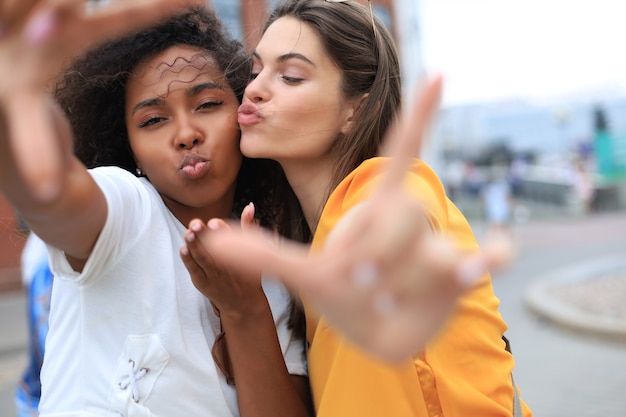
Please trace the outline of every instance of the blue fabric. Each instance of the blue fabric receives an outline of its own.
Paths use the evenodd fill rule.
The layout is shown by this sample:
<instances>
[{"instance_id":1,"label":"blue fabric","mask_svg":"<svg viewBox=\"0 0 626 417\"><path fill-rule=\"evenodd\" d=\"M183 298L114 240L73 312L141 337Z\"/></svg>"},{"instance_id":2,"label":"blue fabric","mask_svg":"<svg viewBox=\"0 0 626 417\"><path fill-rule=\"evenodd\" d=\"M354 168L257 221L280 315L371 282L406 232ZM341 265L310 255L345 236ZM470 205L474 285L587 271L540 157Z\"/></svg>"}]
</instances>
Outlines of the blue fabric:
<instances>
[{"instance_id":1,"label":"blue fabric","mask_svg":"<svg viewBox=\"0 0 626 417\"><path fill-rule=\"evenodd\" d=\"M16 408L18 417L30 417L39 415L37 411L41 394L40 372L43 361L45 341L49 328L48 323L53 277L48 264L47 257L43 257L33 275L27 288L27 313L29 329L29 358L28 365L16 390Z\"/></svg>"}]
</instances>

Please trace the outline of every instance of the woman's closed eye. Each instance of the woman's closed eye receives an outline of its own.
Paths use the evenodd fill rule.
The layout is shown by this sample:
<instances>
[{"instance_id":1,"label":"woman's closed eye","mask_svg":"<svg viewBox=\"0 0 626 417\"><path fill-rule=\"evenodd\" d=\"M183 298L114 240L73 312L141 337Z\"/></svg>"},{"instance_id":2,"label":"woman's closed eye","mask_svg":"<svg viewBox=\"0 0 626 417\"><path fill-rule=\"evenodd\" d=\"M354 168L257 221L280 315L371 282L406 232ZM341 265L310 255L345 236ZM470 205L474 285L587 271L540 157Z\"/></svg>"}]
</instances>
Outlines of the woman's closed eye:
<instances>
[{"instance_id":1,"label":"woman's closed eye","mask_svg":"<svg viewBox=\"0 0 626 417\"><path fill-rule=\"evenodd\" d=\"M144 128L155 125L167 119L166 117L158 116L149 116L145 118L144 118L139 122L138 127L139 129Z\"/></svg>"},{"instance_id":2,"label":"woman's closed eye","mask_svg":"<svg viewBox=\"0 0 626 417\"><path fill-rule=\"evenodd\" d=\"M285 75L282 75L281 77L286 83L291 84L297 84L301 83L304 79L302 78Z\"/></svg>"},{"instance_id":3,"label":"woman's closed eye","mask_svg":"<svg viewBox=\"0 0 626 417\"><path fill-rule=\"evenodd\" d=\"M197 108L197 110L204 110L213 108L221 106L224 102L223 100L212 100L201 103Z\"/></svg>"},{"instance_id":4,"label":"woman's closed eye","mask_svg":"<svg viewBox=\"0 0 626 417\"><path fill-rule=\"evenodd\" d=\"M305 80L304 79L303 77L287 74L283 73L284 74L279 74L281 79L287 83L290 84L296 84L300 83ZM250 81L254 80L260 75L260 71L258 72L252 72L250 75Z\"/></svg>"}]
</instances>

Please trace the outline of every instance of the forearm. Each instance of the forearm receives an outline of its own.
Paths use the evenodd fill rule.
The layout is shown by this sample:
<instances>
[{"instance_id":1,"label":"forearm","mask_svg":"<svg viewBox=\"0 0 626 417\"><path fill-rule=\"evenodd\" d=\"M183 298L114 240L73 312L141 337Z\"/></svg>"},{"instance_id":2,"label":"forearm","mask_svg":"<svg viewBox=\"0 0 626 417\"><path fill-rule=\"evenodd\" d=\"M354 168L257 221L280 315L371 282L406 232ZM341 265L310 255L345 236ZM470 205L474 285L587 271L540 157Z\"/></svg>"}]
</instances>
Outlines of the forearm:
<instances>
[{"instance_id":1,"label":"forearm","mask_svg":"<svg viewBox=\"0 0 626 417\"><path fill-rule=\"evenodd\" d=\"M289 375L280 346L275 326L268 303L265 298L251 314L241 315L222 314L222 324L226 337L226 342L232 365L238 396L241 417L279 416L312 416L310 392L308 386L308 378Z\"/></svg>"},{"instance_id":2,"label":"forearm","mask_svg":"<svg viewBox=\"0 0 626 417\"><path fill-rule=\"evenodd\" d=\"M103 195L84 167L74 156L72 150L72 134L69 125L51 98L42 95L3 103L0 120L0 191L31 227L41 238L65 251L68 255L82 259L87 257L104 222L106 211ZM56 174L44 170L43 174L35 172L35 179L49 180L57 183L58 190L52 198L42 199L33 191L32 186L27 177L45 159L55 159L60 169ZM32 123L45 119L41 126L35 126L31 129L26 129L28 122L19 111L29 108L28 102L37 107L41 117L35 119ZM53 151L44 153L37 151L37 142L45 142L46 147ZM24 146L19 141L31 141L34 145Z\"/></svg>"}]
</instances>

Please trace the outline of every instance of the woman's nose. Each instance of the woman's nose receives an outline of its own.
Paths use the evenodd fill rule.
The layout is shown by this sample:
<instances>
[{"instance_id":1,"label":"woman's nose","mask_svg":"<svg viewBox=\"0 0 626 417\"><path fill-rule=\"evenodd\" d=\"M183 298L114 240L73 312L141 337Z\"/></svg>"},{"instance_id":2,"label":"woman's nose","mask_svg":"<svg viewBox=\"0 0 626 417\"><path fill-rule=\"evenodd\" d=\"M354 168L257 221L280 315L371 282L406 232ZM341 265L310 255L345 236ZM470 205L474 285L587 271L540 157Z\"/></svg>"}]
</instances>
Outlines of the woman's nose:
<instances>
[{"instance_id":1,"label":"woman's nose","mask_svg":"<svg viewBox=\"0 0 626 417\"><path fill-rule=\"evenodd\" d=\"M249 82L246 88L244 93L245 97L249 99L252 103L258 103L266 101L269 99L269 90L267 87L265 77L263 73L261 72L254 78Z\"/></svg>"},{"instance_id":2,"label":"woman's nose","mask_svg":"<svg viewBox=\"0 0 626 417\"><path fill-rule=\"evenodd\" d=\"M178 128L176 133L176 137L175 141L177 146L184 149L188 149L192 148L202 142L204 138L204 134L197 124L189 117L183 117L179 119Z\"/></svg>"}]
</instances>

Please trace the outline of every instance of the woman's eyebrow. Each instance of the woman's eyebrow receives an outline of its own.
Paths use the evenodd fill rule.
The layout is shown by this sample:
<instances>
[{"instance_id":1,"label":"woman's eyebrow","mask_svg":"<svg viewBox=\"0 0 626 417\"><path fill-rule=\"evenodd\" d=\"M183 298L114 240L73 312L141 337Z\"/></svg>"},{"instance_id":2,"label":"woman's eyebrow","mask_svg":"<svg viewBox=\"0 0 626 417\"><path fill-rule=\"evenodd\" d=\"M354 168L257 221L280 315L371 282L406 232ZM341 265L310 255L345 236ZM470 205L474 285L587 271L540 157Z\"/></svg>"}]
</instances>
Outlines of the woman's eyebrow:
<instances>
[{"instance_id":1,"label":"woman's eyebrow","mask_svg":"<svg viewBox=\"0 0 626 417\"><path fill-rule=\"evenodd\" d=\"M195 96L196 95L205 90L216 89L220 90L224 90L224 88L220 83L210 82L205 82L207 83L203 83L195 85L191 87L185 92L186 96L191 97Z\"/></svg>"},{"instance_id":2,"label":"woman's eyebrow","mask_svg":"<svg viewBox=\"0 0 626 417\"><path fill-rule=\"evenodd\" d=\"M132 113L130 114L134 114L138 111L144 108L163 105L164 104L164 100L160 98L151 98L153 99L148 99L140 102L132 108Z\"/></svg>"},{"instance_id":3,"label":"woman's eyebrow","mask_svg":"<svg viewBox=\"0 0 626 417\"><path fill-rule=\"evenodd\" d=\"M209 82L198 84L191 87L185 91L185 96L192 97L196 95L205 90L215 89L222 90L224 89L220 83ZM165 105L165 100L158 98L152 98L140 102L132 108L132 114L134 114L138 111L144 108Z\"/></svg>"},{"instance_id":4,"label":"woman's eyebrow","mask_svg":"<svg viewBox=\"0 0 626 417\"><path fill-rule=\"evenodd\" d=\"M276 61L281 63L286 61L290 59L297 59L305 62L313 66L314 67L316 67L315 63L305 56L299 53L285 53L287 54L280 55L276 60ZM252 54L254 58L255 58L262 62L263 61L259 55L255 50Z\"/></svg>"}]
</instances>

